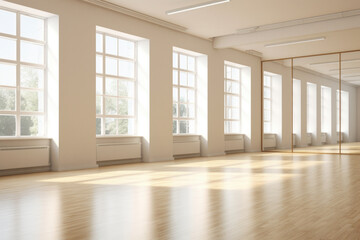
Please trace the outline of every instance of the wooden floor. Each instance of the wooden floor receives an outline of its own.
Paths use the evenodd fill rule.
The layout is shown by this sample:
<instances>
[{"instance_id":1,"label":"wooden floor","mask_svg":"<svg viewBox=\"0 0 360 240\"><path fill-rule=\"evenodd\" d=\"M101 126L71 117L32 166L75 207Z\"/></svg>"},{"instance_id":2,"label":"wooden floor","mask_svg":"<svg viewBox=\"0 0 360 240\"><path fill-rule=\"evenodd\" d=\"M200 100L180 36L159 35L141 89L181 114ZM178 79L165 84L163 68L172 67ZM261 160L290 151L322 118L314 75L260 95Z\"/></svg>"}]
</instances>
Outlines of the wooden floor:
<instances>
[{"instance_id":1,"label":"wooden floor","mask_svg":"<svg viewBox=\"0 0 360 240\"><path fill-rule=\"evenodd\" d=\"M229 155L225 157L197 158L158 163L142 163L88 170L56 173L44 173L4 177L0 177L0 239L55 240L59 239L130 240L134 239L147 240L173 239L177 240L246 239L360 239L360 156L319 155L305 154L260 153Z\"/></svg>"},{"instance_id":2,"label":"wooden floor","mask_svg":"<svg viewBox=\"0 0 360 240\"><path fill-rule=\"evenodd\" d=\"M339 144L335 144L337 145L323 145L315 146L301 147L301 148L294 146L294 150L293 148L294 153L323 153L338 154L340 150ZM360 142L357 142L347 143L346 142L341 144L341 153L344 154L353 154L360 155ZM284 149L280 150L276 149L272 150L268 150L266 151L273 152L291 152L291 148L289 149Z\"/></svg>"}]
</instances>

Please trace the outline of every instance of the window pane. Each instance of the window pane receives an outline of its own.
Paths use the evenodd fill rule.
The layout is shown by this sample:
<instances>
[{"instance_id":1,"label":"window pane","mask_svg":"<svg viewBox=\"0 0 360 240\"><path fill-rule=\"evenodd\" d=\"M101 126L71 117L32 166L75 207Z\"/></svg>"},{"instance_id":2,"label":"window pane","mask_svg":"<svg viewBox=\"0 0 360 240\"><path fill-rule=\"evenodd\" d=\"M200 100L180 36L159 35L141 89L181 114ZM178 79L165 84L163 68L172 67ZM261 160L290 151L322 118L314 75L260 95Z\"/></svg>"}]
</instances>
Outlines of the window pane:
<instances>
[{"instance_id":1,"label":"window pane","mask_svg":"<svg viewBox=\"0 0 360 240\"><path fill-rule=\"evenodd\" d=\"M270 121L271 119L271 115L270 110L264 109L264 121Z\"/></svg>"},{"instance_id":2,"label":"window pane","mask_svg":"<svg viewBox=\"0 0 360 240\"><path fill-rule=\"evenodd\" d=\"M96 118L96 135L101 135L101 118Z\"/></svg>"},{"instance_id":3,"label":"window pane","mask_svg":"<svg viewBox=\"0 0 360 240\"><path fill-rule=\"evenodd\" d=\"M189 133L189 126L188 121L179 121L179 131L180 129L179 133Z\"/></svg>"},{"instance_id":4,"label":"window pane","mask_svg":"<svg viewBox=\"0 0 360 240\"><path fill-rule=\"evenodd\" d=\"M16 65L8 64L4 64L0 63L0 85L12 86L16 86Z\"/></svg>"},{"instance_id":5,"label":"window pane","mask_svg":"<svg viewBox=\"0 0 360 240\"><path fill-rule=\"evenodd\" d=\"M117 123L116 119L112 118L106 118L104 119L105 123L105 134L108 135L116 135L117 133Z\"/></svg>"},{"instance_id":6,"label":"window pane","mask_svg":"<svg viewBox=\"0 0 360 240\"><path fill-rule=\"evenodd\" d=\"M174 68L178 68L178 53L173 53L173 66Z\"/></svg>"},{"instance_id":7,"label":"window pane","mask_svg":"<svg viewBox=\"0 0 360 240\"><path fill-rule=\"evenodd\" d=\"M134 115L134 101L131 99L119 99L118 102L119 106L118 107L118 114L121 115L125 116L127 115L131 116Z\"/></svg>"},{"instance_id":8,"label":"window pane","mask_svg":"<svg viewBox=\"0 0 360 240\"><path fill-rule=\"evenodd\" d=\"M103 84L102 79L104 78L100 77L96 77L96 94L102 95L103 93Z\"/></svg>"},{"instance_id":9,"label":"window pane","mask_svg":"<svg viewBox=\"0 0 360 240\"><path fill-rule=\"evenodd\" d=\"M264 86L270 87L271 84L270 81L271 78L268 76L264 76Z\"/></svg>"},{"instance_id":10,"label":"window pane","mask_svg":"<svg viewBox=\"0 0 360 240\"><path fill-rule=\"evenodd\" d=\"M186 70L187 70L187 56L185 55L180 54L180 68Z\"/></svg>"},{"instance_id":11,"label":"window pane","mask_svg":"<svg viewBox=\"0 0 360 240\"><path fill-rule=\"evenodd\" d=\"M16 13L3 10L0 9L0 32L2 33L14 35L16 34Z\"/></svg>"},{"instance_id":12,"label":"window pane","mask_svg":"<svg viewBox=\"0 0 360 240\"><path fill-rule=\"evenodd\" d=\"M134 97L134 82L125 80L119 80L119 85L118 89L119 91L118 96L125 97Z\"/></svg>"},{"instance_id":13,"label":"window pane","mask_svg":"<svg viewBox=\"0 0 360 240\"><path fill-rule=\"evenodd\" d=\"M134 63L129 61L121 60L119 60L119 76L131 78L134 78Z\"/></svg>"},{"instance_id":14,"label":"window pane","mask_svg":"<svg viewBox=\"0 0 360 240\"><path fill-rule=\"evenodd\" d=\"M271 107L271 104L270 100L266 99L264 99L264 109L268 109L268 111Z\"/></svg>"},{"instance_id":15,"label":"window pane","mask_svg":"<svg viewBox=\"0 0 360 240\"><path fill-rule=\"evenodd\" d=\"M179 107L179 111L180 117L186 117L188 116L187 111L188 111L187 109L187 105L185 104L180 104Z\"/></svg>"},{"instance_id":16,"label":"window pane","mask_svg":"<svg viewBox=\"0 0 360 240\"><path fill-rule=\"evenodd\" d=\"M173 133L176 134L177 132L177 120L173 120Z\"/></svg>"},{"instance_id":17,"label":"window pane","mask_svg":"<svg viewBox=\"0 0 360 240\"><path fill-rule=\"evenodd\" d=\"M180 88L180 102L187 102L187 89L185 88Z\"/></svg>"},{"instance_id":18,"label":"window pane","mask_svg":"<svg viewBox=\"0 0 360 240\"><path fill-rule=\"evenodd\" d=\"M178 71L177 70L173 70L173 84L176 84L177 86L178 82Z\"/></svg>"},{"instance_id":19,"label":"window pane","mask_svg":"<svg viewBox=\"0 0 360 240\"><path fill-rule=\"evenodd\" d=\"M117 47L117 39L113 37L109 36L105 36L105 46L106 50L105 50L107 54L116 55L117 55L118 52Z\"/></svg>"},{"instance_id":20,"label":"window pane","mask_svg":"<svg viewBox=\"0 0 360 240\"><path fill-rule=\"evenodd\" d=\"M195 116L195 105L193 104L188 104L189 119L190 118L194 118Z\"/></svg>"},{"instance_id":21,"label":"window pane","mask_svg":"<svg viewBox=\"0 0 360 240\"><path fill-rule=\"evenodd\" d=\"M113 96L117 96L117 84L118 80L114 78L106 78L105 93L107 95Z\"/></svg>"},{"instance_id":22,"label":"window pane","mask_svg":"<svg viewBox=\"0 0 360 240\"><path fill-rule=\"evenodd\" d=\"M195 75L192 73L188 73L187 77L188 75L188 86L191 87L195 87Z\"/></svg>"},{"instance_id":23,"label":"window pane","mask_svg":"<svg viewBox=\"0 0 360 240\"><path fill-rule=\"evenodd\" d=\"M240 90L239 86L240 87L238 82L231 82L231 87L232 85L231 89L231 93L236 94L240 94Z\"/></svg>"},{"instance_id":24,"label":"window pane","mask_svg":"<svg viewBox=\"0 0 360 240\"><path fill-rule=\"evenodd\" d=\"M16 120L15 116L9 115L0 115L0 136L15 136L16 130ZM0 103L1 105L1 101Z\"/></svg>"},{"instance_id":25,"label":"window pane","mask_svg":"<svg viewBox=\"0 0 360 240\"><path fill-rule=\"evenodd\" d=\"M20 28L21 32L20 33L21 37L23 37L38 40L43 41L44 39L44 20L37 18L32 17L24 15L21 15L21 20L20 18L21 23Z\"/></svg>"},{"instance_id":26,"label":"window pane","mask_svg":"<svg viewBox=\"0 0 360 240\"><path fill-rule=\"evenodd\" d=\"M9 111L15 111L16 96L15 91L16 93L15 89L0 88L0 110Z\"/></svg>"},{"instance_id":27,"label":"window pane","mask_svg":"<svg viewBox=\"0 0 360 240\"><path fill-rule=\"evenodd\" d=\"M102 74L103 72L103 57L101 55L97 55L96 58L96 73Z\"/></svg>"},{"instance_id":28,"label":"window pane","mask_svg":"<svg viewBox=\"0 0 360 240\"><path fill-rule=\"evenodd\" d=\"M238 121L230 121L230 133L240 133L240 122Z\"/></svg>"},{"instance_id":29,"label":"window pane","mask_svg":"<svg viewBox=\"0 0 360 240\"><path fill-rule=\"evenodd\" d=\"M21 66L21 87L35 88L39 88L40 89L44 88L44 70L41 69L24 66Z\"/></svg>"},{"instance_id":30,"label":"window pane","mask_svg":"<svg viewBox=\"0 0 360 240\"><path fill-rule=\"evenodd\" d=\"M24 41L21 41L21 61L30 63L39 64L44 64L44 46L39 44L32 43Z\"/></svg>"},{"instance_id":31,"label":"window pane","mask_svg":"<svg viewBox=\"0 0 360 240\"><path fill-rule=\"evenodd\" d=\"M193 103L195 103L195 91L191 89L188 89L188 102Z\"/></svg>"},{"instance_id":32,"label":"window pane","mask_svg":"<svg viewBox=\"0 0 360 240\"><path fill-rule=\"evenodd\" d=\"M96 96L96 114L102 114L102 98L103 100L102 96Z\"/></svg>"},{"instance_id":33,"label":"window pane","mask_svg":"<svg viewBox=\"0 0 360 240\"><path fill-rule=\"evenodd\" d=\"M97 33L96 36L96 52L101 52L102 54L103 50L103 34L101 34Z\"/></svg>"},{"instance_id":34,"label":"window pane","mask_svg":"<svg viewBox=\"0 0 360 240\"><path fill-rule=\"evenodd\" d=\"M235 107L239 107L239 103L240 105L239 100L240 102L239 98L240 97L235 96L232 96L232 101L231 99L232 103L232 106Z\"/></svg>"},{"instance_id":35,"label":"window pane","mask_svg":"<svg viewBox=\"0 0 360 240\"><path fill-rule=\"evenodd\" d=\"M0 37L0 58L5 59L12 60L16 60L16 40L14 39Z\"/></svg>"},{"instance_id":36,"label":"window pane","mask_svg":"<svg viewBox=\"0 0 360 240\"><path fill-rule=\"evenodd\" d=\"M189 132L190 133L195 133L195 121L194 120L190 120L189 122L188 120Z\"/></svg>"},{"instance_id":37,"label":"window pane","mask_svg":"<svg viewBox=\"0 0 360 240\"><path fill-rule=\"evenodd\" d=\"M270 91L270 88L266 87L264 89L264 98L269 98L271 97L270 93L271 95Z\"/></svg>"},{"instance_id":38,"label":"window pane","mask_svg":"<svg viewBox=\"0 0 360 240\"><path fill-rule=\"evenodd\" d=\"M226 75L228 79L232 79L231 73L232 75L232 69L231 71L232 68L228 66L226 68Z\"/></svg>"},{"instance_id":39,"label":"window pane","mask_svg":"<svg viewBox=\"0 0 360 240\"><path fill-rule=\"evenodd\" d=\"M106 74L111 75L117 76L118 74L117 63L117 59L108 57L106 57L106 61L105 68Z\"/></svg>"},{"instance_id":40,"label":"window pane","mask_svg":"<svg viewBox=\"0 0 360 240\"><path fill-rule=\"evenodd\" d=\"M195 58L194 57L190 57L189 55L188 60L188 70L191 71L195 71Z\"/></svg>"},{"instance_id":41,"label":"window pane","mask_svg":"<svg viewBox=\"0 0 360 240\"><path fill-rule=\"evenodd\" d=\"M41 91L25 90L21 90L20 94L21 98L21 111L39 112L43 112L43 94Z\"/></svg>"},{"instance_id":42,"label":"window pane","mask_svg":"<svg viewBox=\"0 0 360 240\"><path fill-rule=\"evenodd\" d=\"M173 87L173 102L177 102L178 100L178 88L177 87Z\"/></svg>"},{"instance_id":43,"label":"window pane","mask_svg":"<svg viewBox=\"0 0 360 240\"><path fill-rule=\"evenodd\" d=\"M187 86L187 72L180 71L180 85Z\"/></svg>"},{"instance_id":44,"label":"window pane","mask_svg":"<svg viewBox=\"0 0 360 240\"><path fill-rule=\"evenodd\" d=\"M134 52L135 46L134 42L129 41L121 39L119 39L119 56L120 56L133 59L134 57Z\"/></svg>"},{"instance_id":45,"label":"window pane","mask_svg":"<svg viewBox=\"0 0 360 240\"><path fill-rule=\"evenodd\" d=\"M105 114L110 115L117 115L117 98L111 97L105 97Z\"/></svg>"},{"instance_id":46,"label":"window pane","mask_svg":"<svg viewBox=\"0 0 360 240\"><path fill-rule=\"evenodd\" d=\"M232 68L232 79L235 80L240 80L240 70L237 68Z\"/></svg>"},{"instance_id":47,"label":"window pane","mask_svg":"<svg viewBox=\"0 0 360 240\"><path fill-rule=\"evenodd\" d=\"M21 136L43 136L44 134L44 117L42 116L21 116L20 120L21 122Z\"/></svg>"},{"instance_id":48,"label":"window pane","mask_svg":"<svg viewBox=\"0 0 360 240\"><path fill-rule=\"evenodd\" d=\"M271 133L271 126L270 122L264 122L264 133Z\"/></svg>"},{"instance_id":49,"label":"window pane","mask_svg":"<svg viewBox=\"0 0 360 240\"><path fill-rule=\"evenodd\" d=\"M134 119L118 119L118 134L134 134Z\"/></svg>"},{"instance_id":50,"label":"window pane","mask_svg":"<svg viewBox=\"0 0 360 240\"><path fill-rule=\"evenodd\" d=\"M173 105L173 117L177 117L177 105L175 102Z\"/></svg>"}]
</instances>

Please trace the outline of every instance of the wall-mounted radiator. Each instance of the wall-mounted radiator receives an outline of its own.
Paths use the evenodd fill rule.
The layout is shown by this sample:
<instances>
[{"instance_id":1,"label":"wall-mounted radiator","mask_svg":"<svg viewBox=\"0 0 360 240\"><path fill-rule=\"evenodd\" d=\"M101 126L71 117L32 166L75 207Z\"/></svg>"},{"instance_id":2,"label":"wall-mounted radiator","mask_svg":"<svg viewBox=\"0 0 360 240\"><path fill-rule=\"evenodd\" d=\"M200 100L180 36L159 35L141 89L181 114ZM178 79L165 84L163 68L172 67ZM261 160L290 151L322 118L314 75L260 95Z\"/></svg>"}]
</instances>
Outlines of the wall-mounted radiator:
<instances>
[{"instance_id":1,"label":"wall-mounted radiator","mask_svg":"<svg viewBox=\"0 0 360 240\"><path fill-rule=\"evenodd\" d=\"M244 135L242 134L226 134L225 137L225 152L238 151L243 151L245 150L244 143Z\"/></svg>"},{"instance_id":2,"label":"wall-mounted radiator","mask_svg":"<svg viewBox=\"0 0 360 240\"><path fill-rule=\"evenodd\" d=\"M97 144L97 161L109 161L114 160L133 159L140 159L141 157L141 143L139 142L135 142L133 143L107 143Z\"/></svg>"},{"instance_id":3,"label":"wall-mounted radiator","mask_svg":"<svg viewBox=\"0 0 360 240\"><path fill-rule=\"evenodd\" d=\"M200 154L200 136L196 135L192 135L188 136L174 136L173 139L173 155L175 156L188 155L196 155Z\"/></svg>"},{"instance_id":4,"label":"wall-mounted radiator","mask_svg":"<svg viewBox=\"0 0 360 240\"><path fill-rule=\"evenodd\" d=\"M276 134L264 134L264 140L263 145L264 149L275 148L276 148Z\"/></svg>"},{"instance_id":5,"label":"wall-mounted radiator","mask_svg":"<svg viewBox=\"0 0 360 240\"><path fill-rule=\"evenodd\" d=\"M50 165L49 156L49 146L23 146L19 147L0 147L0 170L14 169L21 168L37 167L48 166Z\"/></svg>"},{"instance_id":6,"label":"wall-mounted radiator","mask_svg":"<svg viewBox=\"0 0 360 240\"><path fill-rule=\"evenodd\" d=\"M307 133L307 145L311 145L312 143L312 134L311 133Z\"/></svg>"}]
</instances>

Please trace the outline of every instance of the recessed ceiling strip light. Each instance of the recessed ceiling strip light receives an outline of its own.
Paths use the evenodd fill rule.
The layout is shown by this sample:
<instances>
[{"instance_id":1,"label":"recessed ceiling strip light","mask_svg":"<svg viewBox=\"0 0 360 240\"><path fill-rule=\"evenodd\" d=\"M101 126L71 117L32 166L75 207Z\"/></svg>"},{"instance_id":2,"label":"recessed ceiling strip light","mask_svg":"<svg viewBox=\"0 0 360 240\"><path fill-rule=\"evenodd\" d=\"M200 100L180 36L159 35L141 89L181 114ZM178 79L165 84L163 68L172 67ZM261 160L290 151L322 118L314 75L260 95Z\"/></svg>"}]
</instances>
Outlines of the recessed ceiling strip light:
<instances>
[{"instance_id":1,"label":"recessed ceiling strip light","mask_svg":"<svg viewBox=\"0 0 360 240\"><path fill-rule=\"evenodd\" d=\"M328 62L312 63L310 63L311 66L318 65L336 64L334 63L338 64L339 62L339 61L330 61ZM343 60L341 61L342 63L346 63L359 62L360 60L360 59L354 59L350 60Z\"/></svg>"},{"instance_id":2,"label":"recessed ceiling strip light","mask_svg":"<svg viewBox=\"0 0 360 240\"><path fill-rule=\"evenodd\" d=\"M302 43L306 43L311 42L324 40L327 38L323 37L318 37L316 38L306 39L293 41L283 42L278 43L266 44L265 47L274 47L290 45Z\"/></svg>"},{"instance_id":3,"label":"recessed ceiling strip light","mask_svg":"<svg viewBox=\"0 0 360 240\"><path fill-rule=\"evenodd\" d=\"M166 12L167 15L170 15L179 13L193 10L202 8L207 7L224 3L230 2L230 0L213 0L215 1L211 1L203 3L190 6L176 9L167 11Z\"/></svg>"},{"instance_id":4,"label":"recessed ceiling strip light","mask_svg":"<svg viewBox=\"0 0 360 240\"><path fill-rule=\"evenodd\" d=\"M355 67L351 68L343 68L341 69L342 71L347 70L353 70L360 69L360 67ZM328 71L339 71L339 69L331 69Z\"/></svg>"}]
</instances>

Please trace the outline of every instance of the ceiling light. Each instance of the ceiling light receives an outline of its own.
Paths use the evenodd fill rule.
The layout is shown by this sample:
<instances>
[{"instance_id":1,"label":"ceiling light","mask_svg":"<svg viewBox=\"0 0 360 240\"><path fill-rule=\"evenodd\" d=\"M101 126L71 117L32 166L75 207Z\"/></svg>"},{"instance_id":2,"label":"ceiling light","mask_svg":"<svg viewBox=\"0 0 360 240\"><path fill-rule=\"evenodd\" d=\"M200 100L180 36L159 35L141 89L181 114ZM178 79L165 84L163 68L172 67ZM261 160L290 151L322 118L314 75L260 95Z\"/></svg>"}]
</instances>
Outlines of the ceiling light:
<instances>
[{"instance_id":1,"label":"ceiling light","mask_svg":"<svg viewBox=\"0 0 360 240\"><path fill-rule=\"evenodd\" d=\"M167 11L166 12L167 15L170 15L183 12L189 11L202 8L211 6L224 3L230 2L230 0L214 0L216 1L211 1L203 3L190 6L176 9Z\"/></svg>"},{"instance_id":2,"label":"ceiling light","mask_svg":"<svg viewBox=\"0 0 360 240\"><path fill-rule=\"evenodd\" d=\"M323 65L332 64L336 63L339 64L339 61L331 61L327 62L313 63L310 63L311 66L318 65ZM341 63L346 63L359 62L360 60L360 59L353 59L351 60L342 60Z\"/></svg>"},{"instance_id":3,"label":"ceiling light","mask_svg":"<svg viewBox=\"0 0 360 240\"><path fill-rule=\"evenodd\" d=\"M319 37L315 38L307 39L292 41L276 43L268 44L264 46L266 47L274 47L290 45L302 43L304 43L318 41L324 40L327 38L323 37Z\"/></svg>"},{"instance_id":4,"label":"ceiling light","mask_svg":"<svg viewBox=\"0 0 360 240\"><path fill-rule=\"evenodd\" d=\"M342 71L347 70L353 70L360 69L360 67L356 67L352 68L343 68L341 69ZM339 69L331 69L328 71L339 71Z\"/></svg>"}]
</instances>

